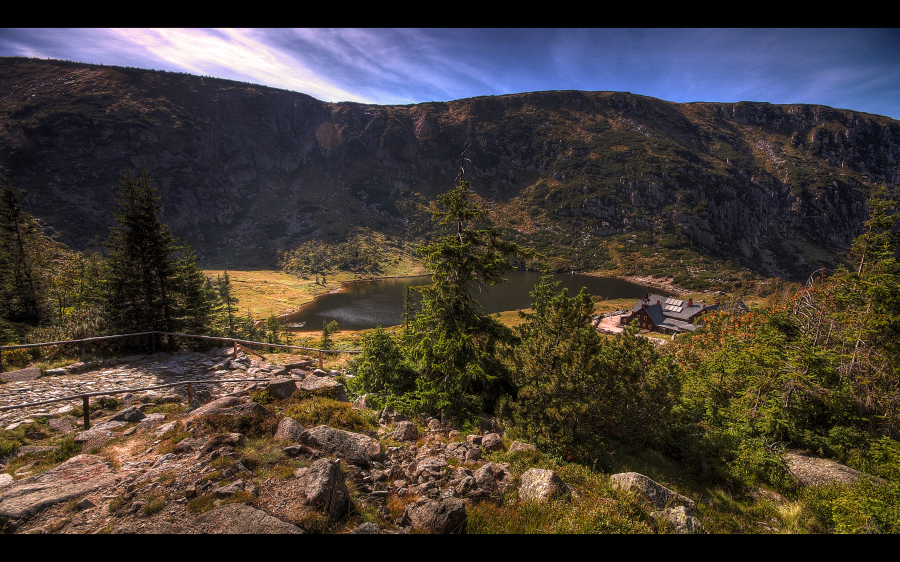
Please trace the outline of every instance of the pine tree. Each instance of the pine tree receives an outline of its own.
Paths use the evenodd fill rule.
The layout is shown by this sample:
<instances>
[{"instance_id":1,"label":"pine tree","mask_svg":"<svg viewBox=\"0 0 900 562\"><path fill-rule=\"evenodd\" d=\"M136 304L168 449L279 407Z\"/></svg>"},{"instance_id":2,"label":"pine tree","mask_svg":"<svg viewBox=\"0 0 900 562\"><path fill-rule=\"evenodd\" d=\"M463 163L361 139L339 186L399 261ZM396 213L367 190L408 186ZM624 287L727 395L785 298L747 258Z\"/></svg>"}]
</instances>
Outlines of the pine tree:
<instances>
[{"instance_id":1,"label":"pine tree","mask_svg":"<svg viewBox=\"0 0 900 562\"><path fill-rule=\"evenodd\" d=\"M505 282L504 274L514 269L511 260L529 253L514 244L503 240L501 231L490 224L478 229L478 221L486 222L486 212L479 207L466 181L460 181L455 188L437 198L439 210L433 213L442 226L449 227L452 233L418 249L424 263L433 272L432 284L416 288L422 293L422 305L405 337L411 359L421 375L417 382L416 400L420 411L440 411L447 416L460 419L472 416L482 409L492 410L494 401L503 393L509 390L509 373L500 356L502 346L512 343L514 336L511 330L493 318L484 314L472 293Z\"/></svg>"},{"instance_id":2,"label":"pine tree","mask_svg":"<svg viewBox=\"0 0 900 562\"><path fill-rule=\"evenodd\" d=\"M122 212L114 215L117 224L111 230L107 246L109 255L106 279L108 305L113 314L115 328L138 331L151 330L174 332L183 331L206 332L210 313L209 295L204 290L205 278L197 267L194 253L186 245L179 245L173 237L168 226L158 219L163 207L156 188L146 172L137 178L127 171L120 182L118 197Z\"/></svg>"},{"instance_id":3,"label":"pine tree","mask_svg":"<svg viewBox=\"0 0 900 562\"><path fill-rule=\"evenodd\" d=\"M568 458L587 458L600 447L601 439L636 440L649 436L665 419L676 395L677 385L671 363L657 354L652 344L644 338L635 337L635 330L629 330L615 338L602 337L591 324L594 303L586 289L570 298L566 289L557 293L551 275L546 271L532 293L534 301L532 314L522 314L526 322L515 329L520 339L513 351L514 371L512 376L518 390L515 400L505 401L499 409L501 416L511 421L519 434L544 450Z\"/></svg>"},{"instance_id":4,"label":"pine tree","mask_svg":"<svg viewBox=\"0 0 900 562\"><path fill-rule=\"evenodd\" d=\"M15 321L36 324L47 316L43 308L43 289L39 271L47 267L49 260L50 241L43 236L40 228L34 218L22 208L20 191L5 177L0 180L0 317Z\"/></svg>"},{"instance_id":5,"label":"pine tree","mask_svg":"<svg viewBox=\"0 0 900 562\"><path fill-rule=\"evenodd\" d=\"M237 309L236 306L238 302L237 298L233 296L230 279L227 270L217 280L217 287L219 295L224 303L227 314L227 320L228 324L227 333L228 337L234 337L235 333L235 323L234 314Z\"/></svg>"}]
</instances>

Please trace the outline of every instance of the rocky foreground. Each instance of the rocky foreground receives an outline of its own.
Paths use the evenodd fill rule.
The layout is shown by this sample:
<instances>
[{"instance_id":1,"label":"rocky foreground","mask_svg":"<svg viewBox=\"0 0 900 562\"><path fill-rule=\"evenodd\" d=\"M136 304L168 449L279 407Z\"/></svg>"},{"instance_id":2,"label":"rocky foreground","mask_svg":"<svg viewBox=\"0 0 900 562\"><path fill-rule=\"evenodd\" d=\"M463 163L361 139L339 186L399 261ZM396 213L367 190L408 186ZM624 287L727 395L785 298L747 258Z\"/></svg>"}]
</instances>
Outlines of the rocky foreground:
<instances>
[{"instance_id":1,"label":"rocky foreground","mask_svg":"<svg viewBox=\"0 0 900 562\"><path fill-rule=\"evenodd\" d=\"M504 441L501 433L487 419L480 434L464 435L432 418L414 422L385 409L379 415L367 408L366 396L349 405L337 372L314 369L310 361L281 367L239 357L229 359L227 367L275 378L233 391L200 392L189 405L183 395L144 392L102 402L111 409L94 412L90 430L82 430L71 406L60 407L45 420L46 428L27 432L30 443L0 462L0 533L291 533L326 532L367 533L466 533L468 510L479 503L577 501L581 490L563 481L555 471L534 468L512 475L509 463L491 461L492 451L528 452L533 445ZM624 497L638 497L659 529L682 533L706 532L694 514L695 501L634 472L610 475L613 503ZM359 432L322 424L306 427L298 421L300 409L313 404L342 411L346 420L350 414L377 418L377 429ZM195 365L207 360L196 354L179 356ZM226 367L212 350L214 371Z\"/></svg>"}]
</instances>

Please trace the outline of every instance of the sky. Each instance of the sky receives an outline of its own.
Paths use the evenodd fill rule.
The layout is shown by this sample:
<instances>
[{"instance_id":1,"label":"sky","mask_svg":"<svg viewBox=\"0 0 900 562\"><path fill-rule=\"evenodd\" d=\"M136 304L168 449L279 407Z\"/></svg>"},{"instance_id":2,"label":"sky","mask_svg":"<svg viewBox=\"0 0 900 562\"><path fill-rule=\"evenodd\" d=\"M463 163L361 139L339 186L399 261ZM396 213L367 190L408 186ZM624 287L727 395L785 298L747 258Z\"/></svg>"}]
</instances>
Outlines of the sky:
<instances>
[{"instance_id":1,"label":"sky","mask_svg":"<svg viewBox=\"0 0 900 562\"><path fill-rule=\"evenodd\" d=\"M0 56L23 56L181 72L231 79L300 92L328 102L349 101L386 105L455 100L468 97L548 90L625 91L676 102L731 102L746 101L818 104L900 118L900 29L736 29L639 28L635 29L431 29L314 29L63 28L0 28Z\"/></svg>"}]
</instances>

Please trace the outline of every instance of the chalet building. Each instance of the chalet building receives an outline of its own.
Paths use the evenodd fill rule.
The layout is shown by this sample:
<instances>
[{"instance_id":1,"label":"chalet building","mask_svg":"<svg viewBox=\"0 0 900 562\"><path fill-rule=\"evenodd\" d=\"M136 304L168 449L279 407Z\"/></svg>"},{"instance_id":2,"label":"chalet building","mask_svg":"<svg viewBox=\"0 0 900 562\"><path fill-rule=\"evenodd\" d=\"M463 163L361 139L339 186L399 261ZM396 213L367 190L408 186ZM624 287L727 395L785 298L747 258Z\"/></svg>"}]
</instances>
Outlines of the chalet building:
<instances>
[{"instance_id":1,"label":"chalet building","mask_svg":"<svg viewBox=\"0 0 900 562\"><path fill-rule=\"evenodd\" d=\"M697 321L703 314L718 309L718 303L711 305L701 301L695 302L691 299L685 300L660 295L648 294L647 298L639 300L633 307L631 313L620 318L621 325L628 325L634 320L638 320L638 325L643 329L669 334L674 334L693 331L697 329Z\"/></svg>"}]
</instances>

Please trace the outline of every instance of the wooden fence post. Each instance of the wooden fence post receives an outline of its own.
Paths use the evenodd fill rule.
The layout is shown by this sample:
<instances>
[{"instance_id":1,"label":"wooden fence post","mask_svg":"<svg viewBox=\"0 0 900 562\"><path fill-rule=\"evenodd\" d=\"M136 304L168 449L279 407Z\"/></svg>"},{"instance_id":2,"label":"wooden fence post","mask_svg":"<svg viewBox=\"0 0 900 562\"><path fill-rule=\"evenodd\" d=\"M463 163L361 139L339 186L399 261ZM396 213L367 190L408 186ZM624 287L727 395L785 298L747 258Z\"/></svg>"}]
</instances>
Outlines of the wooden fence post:
<instances>
[{"instance_id":1,"label":"wooden fence post","mask_svg":"<svg viewBox=\"0 0 900 562\"><path fill-rule=\"evenodd\" d=\"M324 352L321 350L319 350L318 361L318 368L324 370Z\"/></svg>"},{"instance_id":2,"label":"wooden fence post","mask_svg":"<svg viewBox=\"0 0 900 562\"><path fill-rule=\"evenodd\" d=\"M83 396L83 418L84 422L83 429L86 430L90 429L90 419L89 400L89 396Z\"/></svg>"},{"instance_id":3,"label":"wooden fence post","mask_svg":"<svg viewBox=\"0 0 900 562\"><path fill-rule=\"evenodd\" d=\"M191 403L193 402L192 393L192 384L188 382L187 386L188 398L188 408L191 408Z\"/></svg>"},{"instance_id":4,"label":"wooden fence post","mask_svg":"<svg viewBox=\"0 0 900 562\"><path fill-rule=\"evenodd\" d=\"M85 361L86 354L85 353L85 342L82 341L81 344L81 362L84 363Z\"/></svg>"}]
</instances>

